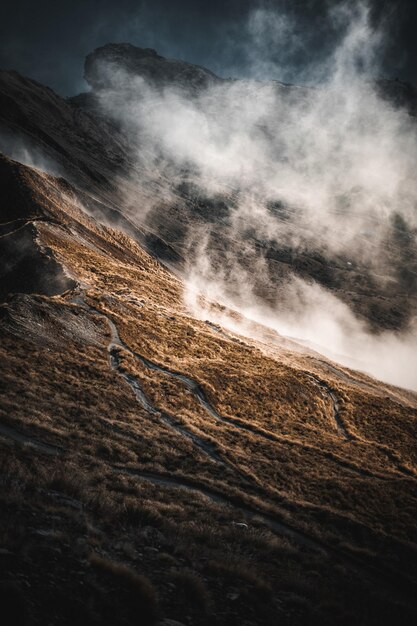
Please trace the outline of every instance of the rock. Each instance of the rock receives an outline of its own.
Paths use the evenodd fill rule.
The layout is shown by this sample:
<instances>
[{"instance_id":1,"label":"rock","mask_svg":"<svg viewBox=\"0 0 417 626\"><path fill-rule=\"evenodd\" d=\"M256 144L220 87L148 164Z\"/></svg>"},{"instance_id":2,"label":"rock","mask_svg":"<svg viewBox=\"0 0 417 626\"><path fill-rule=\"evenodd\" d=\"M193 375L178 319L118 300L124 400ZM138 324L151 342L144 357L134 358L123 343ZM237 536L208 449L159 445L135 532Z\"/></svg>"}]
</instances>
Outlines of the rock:
<instances>
[{"instance_id":1,"label":"rock","mask_svg":"<svg viewBox=\"0 0 417 626\"><path fill-rule=\"evenodd\" d=\"M248 529L249 528L248 524L241 522L232 522L232 525L238 528L244 529Z\"/></svg>"},{"instance_id":2,"label":"rock","mask_svg":"<svg viewBox=\"0 0 417 626\"><path fill-rule=\"evenodd\" d=\"M2 571L6 571L11 568L14 563L16 563L16 557L15 553L5 548L1 548L0 551L0 568Z\"/></svg>"},{"instance_id":3,"label":"rock","mask_svg":"<svg viewBox=\"0 0 417 626\"><path fill-rule=\"evenodd\" d=\"M119 551L132 558L136 558L137 554L134 544L128 541L118 541L114 546L115 549Z\"/></svg>"},{"instance_id":4,"label":"rock","mask_svg":"<svg viewBox=\"0 0 417 626\"><path fill-rule=\"evenodd\" d=\"M0 184L2 191L2 197L0 201L0 210L3 221L21 219L20 228L16 228L15 222L10 226L8 231L3 233L0 239L0 300L6 299L10 293L36 293L48 295L56 295L75 286L75 282L66 275L62 267L55 259L49 250L40 247L37 240L38 232L32 221L32 211L27 209L27 205L30 201L30 194L28 190L24 190L20 180L21 168L11 160L0 155ZM37 208L36 216L44 220L48 220L48 215ZM10 264L10 258L15 261Z\"/></svg>"},{"instance_id":5,"label":"rock","mask_svg":"<svg viewBox=\"0 0 417 626\"><path fill-rule=\"evenodd\" d=\"M141 535L146 542L154 545L161 546L167 544L167 540L165 536L157 529L150 526L146 526L141 532Z\"/></svg>"},{"instance_id":6,"label":"rock","mask_svg":"<svg viewBox=\"0 0 417 626\"><path fill-rule=\"evenodd\" d=\"M55 531L51 530L38 529L34 529L31 534L34 535L45 537L51 537L55 536Z\"/></svg>"},{"instance_id":7,"label":"rock","mask_svg":"<svg viewBox=\"0 0 417 626\"><path fill-rule=\"evenodd\" d=\"M167 59L160 55L153 49L136 47L130 44L124 43L114 44L110 43L98 48L88 55L85 60L84 77L93 89L97 91L108 89L120 88L121 72L125 72L128 81L135 77L141 77L154 86L164 87L170 85L183 89L191 93L196 93L202 88L224 81L206 68L179 60ZM81 103L85 106L92 107L91 99Z\"/></svg>"},{"instance_id":8,"label":"rock","mask_svg":"<svg viewBox=\"0 0 417 626\"><path fill-rule=\"evenodd\" d=\"M90 548L87 540L83 537L78 537L75 543L74 550L74 552L80 556L83 556L89 552Z\"/></svg>"}]
</instances>

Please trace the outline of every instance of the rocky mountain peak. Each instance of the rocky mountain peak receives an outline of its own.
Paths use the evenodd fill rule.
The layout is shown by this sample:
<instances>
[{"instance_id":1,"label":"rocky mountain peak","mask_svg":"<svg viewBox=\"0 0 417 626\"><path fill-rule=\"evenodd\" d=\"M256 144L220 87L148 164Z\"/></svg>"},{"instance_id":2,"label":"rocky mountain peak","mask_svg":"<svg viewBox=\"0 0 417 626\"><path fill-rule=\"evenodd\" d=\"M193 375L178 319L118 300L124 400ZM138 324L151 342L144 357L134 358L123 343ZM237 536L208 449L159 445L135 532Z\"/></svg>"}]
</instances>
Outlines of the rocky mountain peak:
<instances>
[{"instance_id":1,"label":"rocky mountain peak","mask_svg":"<svg viewBox=\"0 0 417 626\"><path fill-rule=\"evenodd\" d=\"M163 58L152 48L141 48L125 43L110 43L96 49L86 57L84 72L85 78L94 91L114 86L115 69L143 78L156 86L174 85L182 88L193 89L199 89L222 80L209 70L200 66L179 60ZM110 66L113 72L107 71Z\"/></svg>"}]
</instances>

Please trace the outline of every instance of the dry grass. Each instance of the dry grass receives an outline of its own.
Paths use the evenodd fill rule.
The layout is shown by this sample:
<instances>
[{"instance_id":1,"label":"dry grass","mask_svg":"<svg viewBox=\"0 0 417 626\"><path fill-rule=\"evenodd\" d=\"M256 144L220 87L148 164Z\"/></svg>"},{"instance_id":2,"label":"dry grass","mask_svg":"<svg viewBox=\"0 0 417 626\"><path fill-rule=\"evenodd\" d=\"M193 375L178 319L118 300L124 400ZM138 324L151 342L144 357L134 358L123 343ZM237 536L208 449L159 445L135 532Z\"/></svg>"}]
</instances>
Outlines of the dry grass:
<instances>
[{"instance_id":1,"label":"dry grass","mask_svg":"<svg viewBox=\"0 0 417 626\"><path fill-rule=\"evenodd\" d=\"M108 583L112 594L117 596L117 604L110 597L107 602L106 612L111 612L107 616L108 620L113 613L113 624L130 624L135 622L144 626L153 626L156 622L159 610L157 592L147 577L137 573L125 565L111 561L96 554L92 554L89 558L89 563L97 573L98 578ZM115 611L115 604L118 605Z\"/></svg>"},{"instance_id":2,"label":"dry grass","mask_svg":"<svg viewBox=\"0 0 417 626\"><path fill-rule=\"evenodd\" d=\"M196 623L220 623L304 624L307 618L320 623L349 623L349 615L364 615L364 624L382 624L385 615L405 615L411 624L416 606L409 588L417 563L415 537L416 409L384 395L384 387L364 387L331 374L321 362L278 345L267 349L261 343L222 337L204 323L191 317L182 303L182 284L126 236L92 222L49 175L26 174L38 210L52 215L56 224L37 225L40 239L76 279L88 285L85 300L93 309L73 301L74 292L55 296L14 296L2 309L0 354L2 389L0 424L10 429L0 437L1 456L0 477L7 489L2 497L1 543L20 558L10 567L10 581L32 580L28 601L34 616L61 615L72 606L72 623L117 623L114 611L120 610L122 623L134 623L138 610L155 619L157 602L152 586L135 572L148 574L158 592L160 613L183 621L192 610ZM290 540L244 512L248 509L289 524L328 549L326 553ZM198 400L198 394L177 378L144 366L132 351L171 371L179 372L194 380L223 421L210 414ZM109 368L107 347L111 340L108 323L94 309L112 319L128 349L119 348L120 370ZM337 396L349 440L336 430L332 400L310 375L328 384ZM132 375L156 410L151 413L141 406L121 373ZM44 597L68 585L68 593L49 607ZM148 481L142 472L178 481L172 485ZM102 585L121 600L104 601ZM223 498L220 503L204 494L204 489ZM48 444L56 453L46 453L37 444ZM366 600L371 603L373 614L365 610Z\"/></svg>"}]
</instances>

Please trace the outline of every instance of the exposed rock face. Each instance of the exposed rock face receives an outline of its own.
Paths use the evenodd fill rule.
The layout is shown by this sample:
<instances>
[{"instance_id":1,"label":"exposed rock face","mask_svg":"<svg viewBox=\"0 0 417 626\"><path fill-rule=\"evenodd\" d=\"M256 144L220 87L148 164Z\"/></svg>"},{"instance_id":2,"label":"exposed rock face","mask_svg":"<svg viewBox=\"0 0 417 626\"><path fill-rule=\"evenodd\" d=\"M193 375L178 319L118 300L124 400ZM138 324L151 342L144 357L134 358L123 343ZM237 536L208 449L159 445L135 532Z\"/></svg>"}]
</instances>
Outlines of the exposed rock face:
<instances>
[{"instance_id":1,"label":"exposed rock face","mask_svg":"<svg viewBox=\"0 0 417 626\"><path fill-rule=\"evenodd\" d=\"M75 286L75 282L65 275L61 267L46 248L41 248L37 242L37 230L33 224L27 223L14 232L2 237L0 241L0 301L15 293L33 293L49 295L59 294Z\"/></svg>"},{"instance_id":2,"label":"exposed rock face","mask_svg":"<svg viewBox=\"0 0 417 626\"><path fill-rule=\"evenodd\" d=\"M0 300L5 299L9 294L18 293L34 293L50 295L59 294L75 286L75 282L67 276L48 248L41 246L37 240L38 235L37 224L43 222L51 222L54 218L36 200L36 194L30 191L30 178L25 170L0 154L0 185L2 192L0 196L0 217L1 221L0 232Z\"/></svg>"},{"instance_id":3,"label":"exposed rock face","mask_svg":"<svg viewBox=\"0 0 417 626\"><path fill-rule=\"evenodd\" d=\"M147 48L139 48L132 44L108 44L95 50L86 57L84 77L94 90L104 89L114 85L117 80L117 70L121 70L136 76L140 76L147 80L155 86L163 86L172 85L194 91L222 81L219 77L210 71L200 66L173 59L167 59L159 55L155 50ZM111 72L107 71L110 66Z\"/></svg>"}]
</instances>

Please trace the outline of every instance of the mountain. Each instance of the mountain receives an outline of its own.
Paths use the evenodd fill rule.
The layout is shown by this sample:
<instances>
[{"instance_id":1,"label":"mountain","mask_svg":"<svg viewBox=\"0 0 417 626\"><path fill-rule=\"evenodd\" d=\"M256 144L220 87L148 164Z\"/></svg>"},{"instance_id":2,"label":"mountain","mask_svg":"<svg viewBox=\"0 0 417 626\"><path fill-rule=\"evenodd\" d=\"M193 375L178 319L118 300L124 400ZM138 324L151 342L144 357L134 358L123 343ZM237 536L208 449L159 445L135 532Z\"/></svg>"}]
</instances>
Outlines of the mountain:
<instances>
[{"instance_id":1,"label":"mountain","mask_svg":"<svg viewBox=\"0 0 417 626\"><path fill-rule=\"evenodd\" d=\"M189 232L201 226L210 232L211 247L215 264L222 264L230 249L234 247L238 264L246 270L261 251L267 264L270 284L261 288L260 296L269 303L277 291L285 291L285 281L292 275L314 281L333 292L376 331L407 328L413 317L417 302L417 249L414 243L403 250L404 238L401 233L407 238L407 226L402 224L401 217L379 224L372 218L357 227L364 246L373 245L372 238L384 239L387 252L382 267L374 268L371 260L352 259L349 251L328 249L322 234L311 241L300 232L298 207L285 206L279 199L268 201L269 211L285 225L295 222L296 236L291 232L281 240L263 238L248 227L245 236L251 246L236 245L234 227L229 228L230 210L240 193L237 188L211 193L187 171L171 163L161 169L160 161L138 162L137 147L132 140L130 127L125 127L105 110L102 103L115 89L125 99L136 99L138 90L126 93L126 83L120 84L119 74L131 72L142 80L148 80L160 90L173 86L191 97L214 85L229 85L235 81L220 79L206 69L183 62L164 59L153 50L136 48L128 44L108 44L88 55L85 66L85 76L93 91L63 101L49 89L11 72L0 72L0 150L29 164L39 165L54 174L61 174L87 195L81 198L95 214L115 224L127 219L146 234L140 240L163 261L183 267L187 259L194 261L188 240ZM378 88L391 101L413 107L416 97L414 88L395 81L379 81ZM314 90L273 83L290 103L310 97Z\"/></svg>"},{"instance_id":2,"label":"mountain","mask_svg":"<svg viewBox=\"0 0 417 626\"><path fill-rule=\"evenodd\" d=\"M172 156L161 155L165 167L161 167L161 157L150 163L142 161L131 163L131 171L139 166L141 186L146 178L153 196L159 199L159 206L145 212L145 226L170 244L182 259L186 254L190 258L189 232L200 225L211 233L209 247L215 265L223 265L230 249L234 249L239 268L248 269L261 252L267 266L269 285L262 285L259 297L270 303L280 291L281 304L285 298L286 282L292 274L308 281L312 280L334 293L376 331L405 329L413 320L417 302L417 249L415 242L404 251L400 233L408 228L395 213L390 219L355 214L355 205L348 214L351 201L346 193L337 198L332 211L348 218L346 229L354 227L364 247L379 245L380 240L384 241L384 259L363 258L341 245L327 245L332 237L337 241L338 234L332 231L332 215L327 216L328 232L323 232L322 224L313 238L317 225L306 225L304 233L300 228L301 209L274 196L267 199L268 212L280 222L281 238L266 238L250 226L245 229L244 238L251 245L244 247L236 243L235 223L230 223L236 203L245 202L244 194L236 183L228 183L224 189L214 191L198 176L193 175L193 164L172 162ZM203 68L180 61L165 59L152 50L137 48L128 44L107 44L86 57L84 76L91 88L90 92L71 98L70 102L80 108L115 124L131 146L134 131L139 133L139 151L148 149L147 137L143 137L131 119L126 123L125 116L131 113L136 117L149 114L148 108L136 111L137 98L150 99L150 107L175 107L171 94L195 103L191 110L184 111L184 115L193 116L213 100L219 103L214 115L222 115L222 104L237 106L234 100L240 98L244 106L257 108L262 92L268 106L271 97L296 110L314 105L318 98L316 89L287 85L272 80L269 84L219 78ZM415 115L417 93L414 87L398 81L379 80L374 84L378 93L390 106L406 108L410 115ZM271 121L261 119L265 127L260 129L266 136L275 128L280 112L275 110ZM140 219L141 204L148 205L148 196L140 197L133 208L134 219ZM357 196L360 211L361 196L357 189L353 189L350 198ZM239 108L233 116L239 118ZM200 123L206 123L204 114ZM159 173L155 181L154 170Z\"/></svg>"},{"instance_id":3,"label":"mountain","mask_svg":"<svg viewBox=\"0 0 417 626\"><path fill-rule=\"evenodd\" d=\"M196 314L184 295L189 289L187 269L195 253L185 245L190 228L202 233L208 224L218 252L217 267L243 242L233 238L230 210L235 194L198 189L187 168L166 159L156 178L123 123L108 115L99 92L108 89L96 75L95 62L105 58L132 68L161 87L167 81L191 86L186 98L198 98L207 83L224 84L207 70L126 45L106 46L87 58L86 74L94 88L84 111L84 97L64 100L47 88L11 72L0 73L1 145L10 155L0 157L1 393L0 407L2 572L0 582L3 611L13 624L222 624L413 624L417 613L415 582L417 560L415 508L417 395L336 363L204 293L195 295L207 317ZM387 292L370 294L359 261L351 271L314 251L266 244L248 232L241 265L253 263L253 251L266 246L270 266L323 282L339 294L357 298L358 308L378 326L400 328L413 313L414 285L407 292L395 282ZM404 270L404 249L412 266L412 227L398 217L392 219L392 259ZM387 313L368 315L373 303L382 300ZM259 290L267 302L271 286L259 278ZM291 207L273 206L284 222ZM273 86L298 93L287 98L306 98L295 87ZM152 154L153 167L163 157Z\"/></svg>"},{"instance_id":4,"label":"mountain","mask_svg":"<svg viewBox=\"0 0 417 626\"><path fill-rule=\"evenodd\" d=\"M121 44L108 44L97 49L86 57L84 72L84 77L93 90L105 89L112 80L114 73L108 74L104 68L110 65L142 77L163 88L170 84L180 84L190 90L198 90L223 81L213 73L205 68L182 61L161 57L154 49L142 49L129 44Z\"/></svg>"}]
</instances>

